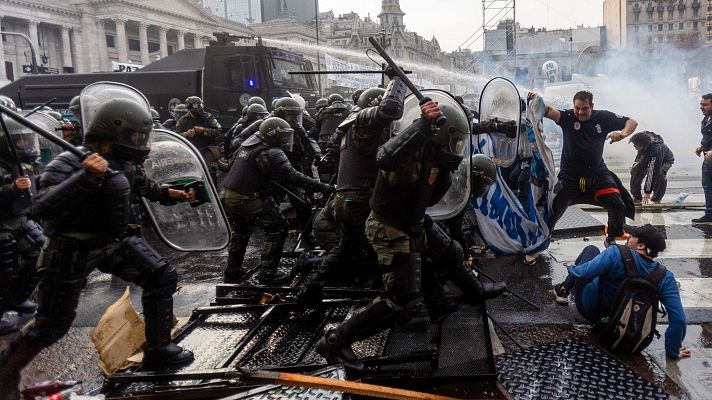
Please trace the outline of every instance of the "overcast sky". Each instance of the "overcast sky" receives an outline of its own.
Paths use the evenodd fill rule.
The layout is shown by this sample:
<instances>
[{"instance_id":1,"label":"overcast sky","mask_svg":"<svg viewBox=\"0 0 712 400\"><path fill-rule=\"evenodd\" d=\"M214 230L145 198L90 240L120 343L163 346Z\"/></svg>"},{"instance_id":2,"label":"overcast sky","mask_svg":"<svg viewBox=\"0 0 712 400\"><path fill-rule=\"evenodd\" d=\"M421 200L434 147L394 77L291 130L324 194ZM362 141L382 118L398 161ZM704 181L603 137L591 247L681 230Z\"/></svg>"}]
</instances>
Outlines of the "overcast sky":
<instances>
[{"instance_id":1,"label":"overcast sky","mask_svg":"<svg viewBox=\"0 0 712 400\"><path fill-rule=\"evenodd\" d=\"M482 6L479 0L400 0L401 9L405 14L404 21L407 30L415 32L429 40L434 35L438 40L442 49L446 51L455 50L482 26ZM574 27L578 25L593 26L602 25L602 8L603 0L521 0L517 2L516 18L522 27L545 27L549 29ZM364 17L369 14L375 20L381 9L381 0L318 0L320 11L333 10L336 15L353 11ZM470 48L474 50L481 49L482 43L481 37Z\"/></svg>"}]
</instances>

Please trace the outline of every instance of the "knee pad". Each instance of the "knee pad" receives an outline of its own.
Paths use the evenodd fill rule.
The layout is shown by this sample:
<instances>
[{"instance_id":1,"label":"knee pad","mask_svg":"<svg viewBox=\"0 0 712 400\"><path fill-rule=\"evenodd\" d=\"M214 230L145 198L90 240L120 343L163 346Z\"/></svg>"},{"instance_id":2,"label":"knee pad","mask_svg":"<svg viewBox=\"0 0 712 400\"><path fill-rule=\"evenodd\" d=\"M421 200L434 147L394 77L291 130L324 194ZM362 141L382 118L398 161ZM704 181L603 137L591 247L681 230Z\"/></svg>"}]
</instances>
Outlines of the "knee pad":
<instances>
[{"instance_id":1,"label":"knee pad","mask_svg":"<svg viewBox=\"0 0 712 400\"><path fill-rule=\"evenodd\" d=\"M151 298L149 297L162 298L171 297L177 289L178 277L177 271L169 264L163 269L153 274L147 279L142 287L144 298Z\"/></svg>"},{"instance_id":2,"label":"knee pad","mask_svg":"<svg viewBox=\"0 0 712 400\"><path fill-rule=\"evenodd\" d=\"M42 228L38 223L30 219L26 219L21 225L15 236L18 242L18 251L24 254L41 249L46 241L46 237Z\"/></svg>"}]
</instances>

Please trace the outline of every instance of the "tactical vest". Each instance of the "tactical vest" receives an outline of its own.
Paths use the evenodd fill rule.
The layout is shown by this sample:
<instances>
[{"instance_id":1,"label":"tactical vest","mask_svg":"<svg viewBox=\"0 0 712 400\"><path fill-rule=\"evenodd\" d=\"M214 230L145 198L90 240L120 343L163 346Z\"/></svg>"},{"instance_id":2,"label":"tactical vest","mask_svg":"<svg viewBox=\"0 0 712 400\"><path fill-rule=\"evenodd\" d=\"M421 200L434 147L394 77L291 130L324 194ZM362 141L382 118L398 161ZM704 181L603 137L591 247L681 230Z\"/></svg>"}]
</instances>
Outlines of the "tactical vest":
<instances>
[{"instance_id":1,"label":"tactical vest","mask_svg":"<svg viewBox=\"0 0 712 400\"><path fill-rule=\"evenodd\" d=\"M413 225L418 223L423 219L426 209L433 201L433 192L439 181L450 173L446 170L438 167L437 160L437 154L433 146L427 146L408 161L405 166L395 171L379 171L373 194L370 201L371 209L377 213L382 222L389 224L408 232Z\"/></svg>"},{"instance_id":2,"label":"tactical vest","mask_svg":"<svg viewBox=\"0 0 712 400\"><path fill-rule=\"evenodd\" d=\"M258 168L256 160L258 154L269 147L263 143L250 146L243 146L239 148L235 154L235 161L227 175L223 181L222 186L244 195L250 196L265 189L267 185L265 180Z\"/></svg>"},{"instance_id":3,"label":"tactical vest","mask_svg":"<svg viewBox=\"0 0 712 400\"><path fill-rule=\"evenodd\" d=\"M376 155L378 148L386 139L384 129L379 129L375 130L369 128L359 127L354 124L349 127L342 141L341 148L339 155L339 164L337 180L337 186L338 190L368 189L373 188L378 174L378 168L376 164Z\"/></svg>"},{"instance_id":4,"label":"tactical vest","mask_svg":"<svg viewBox=\"0 0 712 400\"><path fill-rule=\"evenodd\" d=\"M113 234L112 229L117 227L111 224L121 225L123 219L127 228L127 215L114 215L118 213L123 213L128 210L131 193L123 199L124 204L111 204L104 192L108 189L107 180L112 178L106 175L104 185L86 195L76 199L72 206L63 214L51 219L47 219L45 232L49 235L55 235L63 233L84 233ZM84 173L84 169L77 156L68 152L64 152L50 163L42 176L41 182L50 182L54 185L58 185L78 172ZM120 175L126 176L131 189L136 179L135 168L131 163L108 159L110 167ZM57 168L50 168L54 163L62 164ZM42 201L42 196L38 196L37 201ZM55 176L46 176L46 174Z\"/></svg>"},{"instance_id":5,"label":"tactical vest","mask_svg":"<svg viewBox=\"0 0 712 400\"><path fill-rule=\"evenodd\" d=\"M344 104L336 104L333 106L325 108L320 116L321 123L318 140L319 144L325 144L337 128L348 116L350 112ZM334 107L338 105L340 107Z\"/></svg>"},{"instance_id":6,"label":"tactical vest","mask_svg":"<svg viewBox=\"0 0 712 400\"><path fill-rule=\"evenodd\" d=\"M205 148L209 146L214 145L214 138L207 136L204 134L196 134L192 137L185 136L185 138L199 150L203 150ZM192 118L189 116L185 116L186 121L184 127L185 131L186 131L197 126L201 126L206 128L210 128L210 119L206 118ZM182 134L185 135L185 132Z\"/></svg>"}]
</instances>

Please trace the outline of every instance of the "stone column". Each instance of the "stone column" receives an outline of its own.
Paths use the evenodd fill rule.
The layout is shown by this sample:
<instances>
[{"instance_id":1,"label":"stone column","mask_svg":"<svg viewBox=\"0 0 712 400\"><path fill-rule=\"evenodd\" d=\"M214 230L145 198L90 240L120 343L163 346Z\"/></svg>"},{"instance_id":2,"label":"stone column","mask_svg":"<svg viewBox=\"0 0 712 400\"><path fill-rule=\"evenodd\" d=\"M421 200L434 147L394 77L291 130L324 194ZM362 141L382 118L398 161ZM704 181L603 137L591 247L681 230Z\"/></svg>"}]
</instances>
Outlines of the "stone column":
<instances>
[{"instance_id":1,"label":"stone column","mask_svg":"<svg viewBox=\"0 0 712 400\"><path fill-rule=\"evenodd\" d=\"M81 22L81 37L75 43L76 53L75 65L82 65L82 69L78 72L94 72L102 70L102 63L101 56L97 50L97 44L99 44L99 51L105 44L106 38L103 36L99 37L99 32L104 30L96 27L98 21L94 15L94 9L88 5L79 6L82 11Z\"/></svg>"},{"instance_id":2,"label":"stone column","mask_svg":"<svg viewBox=\"0 0 712 400\"><path fill-rule=\"evenodd\" d=\"M4 45L2 41L2 35L0 35L0 81L3 81L8 79L6 75L5 66ZM2 20L3 16L0 16L0 31L2 30L1 28Z\"/></svg>"},{"instance_id":3,"label":"stone column","mask_svg":"<svg viewBox=\"0 0 712 400\"><path fill-rule=\"evenodd\" d=\"M149 55L147 34L148 24L139 21L140 52L141 62L142 65L148 65L150 62Z\"/></svg>"},{"instance_id":4,"label":"stone column","mask_svg":"<svg viewBox=\"0 0 712 400\"><path fill-rule=\"evenodd\" d=\"M38 26L39 22L35 20L29 20L28 25L29 37L31 41L38 58L39 58L40 54L38 34ZM38 59L38 64L40 61Z\"/></svg>"},{"instance_id":5,"label":"stone column","mask_svg":"<svg viewBox=\"0 0 712 400\"><path fill-rule=\"evenodd\" d=\"M108 55L108 50L106 40L106 27L109 20L99 20L96 25L97 27L97 33L99 50L98 55L98 67L103 71L112 71L112 67L111 62Z\"/></svg>"},{"instance_id":6,"label":"stone column","mask_svg":"<svg viewBox=\"0 0 712 400\"><path fill-rule=\"evenodd\" d=\"M125 63L128 62L128 55L127 40L125 24L127 20L119 18L114 19L116 30L116 43L118 52L118 56L119 62Z\"/></svg>"},{"instance_id":7,"label":"stone column","mask_svg":"<svg viewBox=\"0 0 712 400\"><path fill-rule=\"evenodd\" d=\"M70 44L69 27L65 26L61 26L62 48L63 67L73 67L72 59L72 55L71 48Z\"/></svg>"},{"instance_id":8,"label":"stone column","mask_svg":"<svg viewBox=\"0 0 712 400\"><path fill-rule=\"evenodd\" d=\"M163 27L159 27L159 33L160 53L160 57L163 58L167 57L168 55L167 38L167 34L168 28Z\"/></svg>"},{"instance_id":9,"label":"stone column","mask_svg":"<svg viewBox=\"0 0 712 400\"><path fill-rule=\"evenodd\" d=\"M202 43L202 39L200 34L198 33L194 33L194 48L201 48L203 47Z\"/></svg>"},{"instance_id":10,"label":"stone column","mask_svg":"<svg viewBox=\"0 0 712 400\"><path fill-rule=\"evenodd\" d=\"M86 71L82 57L80 57L81 51L81 47L80 43L81 37L81 31L75 28L73 28L70 33L70 39L72 48L73 64L75 67L75 72L80 73Z\"/></svg>"},{"instance_id":11,"label":"stone column","mask_svg":"<svg viewBox=\"0 0 712 400\"><path fill-rule=\"evenodd\" d=\"M183 50L185 47L185 32L181 30L177 30L179 31L176 31L177 43L177 51Z\"/></svg>"}]
</instances>

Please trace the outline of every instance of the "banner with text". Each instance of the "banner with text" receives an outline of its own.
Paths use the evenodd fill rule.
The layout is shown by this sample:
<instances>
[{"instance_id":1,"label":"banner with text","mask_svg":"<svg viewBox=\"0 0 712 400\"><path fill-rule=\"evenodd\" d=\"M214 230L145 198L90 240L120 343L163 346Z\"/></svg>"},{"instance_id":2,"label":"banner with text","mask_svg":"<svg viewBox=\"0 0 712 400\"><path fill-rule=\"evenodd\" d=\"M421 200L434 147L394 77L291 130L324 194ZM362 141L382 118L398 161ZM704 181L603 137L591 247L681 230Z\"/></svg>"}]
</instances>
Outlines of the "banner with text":
<instances>
[{"instance_id":1,"label":"banner with text","mask_svg":"<svg viewBox=\"0 0 712 400\"><path fill-rule=\"evenodd\" d=\"M359 89L378 86L381 82L381 74L370 74L328 74L328 79L335 82L335 85L351 88ZM372 66L365 66L353 63L325 54L325 61L326 69L330 71L366 70L380 71L379 68Z\"/></svg>"}]
</instances>

